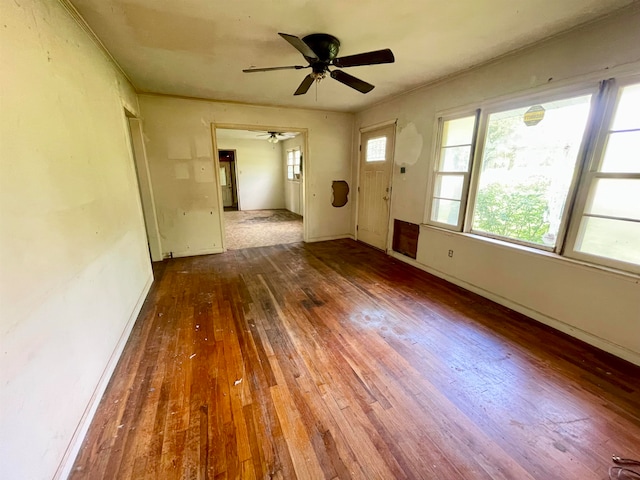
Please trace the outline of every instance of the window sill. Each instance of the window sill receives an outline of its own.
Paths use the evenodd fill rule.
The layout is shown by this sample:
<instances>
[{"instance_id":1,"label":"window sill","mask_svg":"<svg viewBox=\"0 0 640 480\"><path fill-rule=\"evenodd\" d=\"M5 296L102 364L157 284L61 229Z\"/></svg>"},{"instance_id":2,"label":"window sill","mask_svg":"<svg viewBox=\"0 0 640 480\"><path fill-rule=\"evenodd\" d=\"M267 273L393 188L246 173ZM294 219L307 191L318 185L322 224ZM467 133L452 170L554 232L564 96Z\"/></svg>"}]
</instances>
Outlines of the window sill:
<instances>
[{"instance_id":1,"label":"window sill","mask_svg":"<svg viewBox=\"0 0 640 480\"><path fill-rule=\"evenodd\" d=\"M526 255L534 256L556 262L562 262L571 264L591 270L596 270L619 276L625 277L637 283L640 275L632 272L602 265L572 258L560 255L556 253L532 247L472 233L466 232L458 232L429 224L421 223L420 225L421 229L432 230L447 234L451 236L464 237L473 241L489 243L499 248L512 251L517 250Z\"/></svg>"}]
</instances>

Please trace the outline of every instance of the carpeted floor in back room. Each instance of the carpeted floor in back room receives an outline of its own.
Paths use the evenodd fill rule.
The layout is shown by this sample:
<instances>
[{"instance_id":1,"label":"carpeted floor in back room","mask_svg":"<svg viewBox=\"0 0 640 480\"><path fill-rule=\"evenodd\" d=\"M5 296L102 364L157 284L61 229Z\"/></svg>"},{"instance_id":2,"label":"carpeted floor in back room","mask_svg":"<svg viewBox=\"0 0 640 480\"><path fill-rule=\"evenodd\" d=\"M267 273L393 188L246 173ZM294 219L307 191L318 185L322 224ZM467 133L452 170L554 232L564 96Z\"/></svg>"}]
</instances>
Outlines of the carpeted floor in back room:
<instances>
[{"instance_id":1,"label":"carpeted floor in back room","mask_svg":"<svg viewBox=\"0 0 640 480\"><path fill-rule=\"evenodd\" d=\"M303 217L287 210L279 209L275 210L224 211L226 249L233 250L255 247L302 242L303 238Z\"/></svg>"}]
</instances>

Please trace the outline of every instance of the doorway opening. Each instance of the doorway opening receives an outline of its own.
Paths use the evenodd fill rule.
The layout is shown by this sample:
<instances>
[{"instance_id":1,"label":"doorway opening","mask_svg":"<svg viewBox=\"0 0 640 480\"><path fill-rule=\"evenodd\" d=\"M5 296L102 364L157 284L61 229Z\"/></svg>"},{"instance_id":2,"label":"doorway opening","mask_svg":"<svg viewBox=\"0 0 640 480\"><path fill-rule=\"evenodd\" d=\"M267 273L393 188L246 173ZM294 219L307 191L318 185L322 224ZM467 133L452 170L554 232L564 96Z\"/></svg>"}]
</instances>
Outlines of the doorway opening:
<instances>
[{"instance_id":1,"label":"doorway opening","mask_svg":"<svg viewBox=\"0 0 640 480\"><path fill-rule=\"evenodd\" d=\"M125 127L130 147L130 151L135 171L140 202L147 240L150 257L152 262L162 261L163 257L160 237L153 192L150 176L141 122L134 114L125 108L124 113L126 125Z\"/></svg>"},{"instance_id":2,"label":"doorway opening","mask_svg":"<svg viewBox=\"0 0 640 480\"><path fill-rule=\"evenodd\" d=\"M226 126L214 125L214 137L217 150L220 196L224 209L221 226L224 233L224 249L229 250L293 243L304 241L304 158L306 154L306 132L298 130L255 126Z\"/></svg>"},{"instance_id":3,"label":"doorway opening","mask_svg":"<svg viewBox=\"0 0 640 480\"><path fill-rule=\"evenodd\" d=\"M235 150L219 150L218 153L220 177L220 186L222 193L222 198L224 211L235 211L239 210L238 203L237 187L236 168L235 158L236 154Z\"/></svg>"}]
</instances>

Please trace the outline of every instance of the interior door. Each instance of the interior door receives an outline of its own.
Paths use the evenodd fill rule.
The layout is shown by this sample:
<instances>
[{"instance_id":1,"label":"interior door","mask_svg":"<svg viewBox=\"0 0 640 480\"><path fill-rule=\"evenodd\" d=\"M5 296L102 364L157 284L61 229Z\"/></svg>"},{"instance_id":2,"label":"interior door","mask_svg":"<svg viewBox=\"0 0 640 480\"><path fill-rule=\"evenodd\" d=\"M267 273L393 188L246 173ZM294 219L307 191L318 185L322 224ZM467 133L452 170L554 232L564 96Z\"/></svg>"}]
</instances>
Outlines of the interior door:
<instances>
[{"instance_id":1,"label":"interior door","mask_svg":"<svg viewBox=\"0 0 640 480\"><path fill-rule=\"evenodd\" d=\"M225 207L233 207L233 196L232 183L231 166L229 161L221 161L220 164L220 181L222 193L223 205Z\"/></svg>"},{"instance_id":2,"label":"interior door","mask_svg":"<svg viewBox=\"0 0 640 480\"><path fill-rule=\"evenodd\" d=\"M361 133L361 143L358 216L357 239L372 246L386 251L387 245L390 200L391 196L390 181L394 147L395 124L374 130Z\"/></svg>"}]
</instances>

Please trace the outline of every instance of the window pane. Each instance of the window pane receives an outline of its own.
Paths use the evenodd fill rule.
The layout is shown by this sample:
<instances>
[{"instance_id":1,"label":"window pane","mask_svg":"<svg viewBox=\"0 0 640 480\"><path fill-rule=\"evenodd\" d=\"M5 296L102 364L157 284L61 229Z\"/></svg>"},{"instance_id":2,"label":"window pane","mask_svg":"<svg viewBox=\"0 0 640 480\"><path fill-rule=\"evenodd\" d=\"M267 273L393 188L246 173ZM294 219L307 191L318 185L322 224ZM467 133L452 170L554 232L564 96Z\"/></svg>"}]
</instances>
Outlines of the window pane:
<instances>
[{"instance_id":1,"label":"window pane","mask_svg":"<svg viewBox=\"0 0 640 480\"><path fill-rule=\"evenodd\" d=\"M640 179L604 179L600 178L595 180L594 185L590 193L585 212L589 214L597 215L610 216L621 218L628 218L640 220Z\"/></svg>"},{"instance_id":2,"label":"window pane","mask_svg":"<svg viewBox=\"0 0 640 480\"><path fill-rule=\"evenodd\" d=\"M472 143L472 139L475 122L475 116L468 117L452 120L445 121L443 126L442 147L446 146L467 145Z\"/></svg>"},{"instance_id":3,"label":"window pane","mask_svg":"<svg viewBox=\"0 0 640 480\"><path fill-rule=\"evenodd\" d=\"M434 198L433 202L431 220L452 225L457 225L460 208L460 201L441 199Z\"/></svg>"},{"instance_id":4,"label":"window pane","mask_svg":"<svg viewBox=\"0 0 640 480\"><path fill-rule=\"evenodd\" d=\"M579 232L576 247L577 251L640 265L640 223L628 221L606 219L594 217L583 217Z\"/></svg>"},{"instance_id":5,"label":"window pane","mask_svg":"<svg viewBox=\"0 0 640 480\"><path fill-rule=\"evenodd\" d=\"M640 129L640 83L622 88L621 91L622 91L613 121L612 130L617 130Z\"/></svg>"},{"instance_id":6,"label":"window pane","mask_svg":"<svg viewBox=\"0 0 640 480\"><path fill-rule=\"evenodd\" d=\"M439 170L447 172L468 172L470 158L471 146L467 145L468 146L448 147L442 149Z\"/></svg>"},{"instance_id":7,"label":"window pane","mask_svg":"<svg viewBox=\"0 0 640 480\"><path fill-rule=\"evenodd\" d=\"M436 183L434 195L436 197L461 200L464 179L464 175L438 175L436 179Z\"/></svg>"},{"instance_id":8,"label":"window pane","mask_svg":"<svg viewBox=\"0 0 640 480\"><path fill-rule=\"evenodd\" d=\"M295 175L299 175L300 173L300 165L294 165L293 170Z\"/></svg>"},{"instance_id":9,"label":"window pane","mask_svg":"<svg viewBox=\"0 0 640 480\"><path fill-rule=\"evenodd\" d=\"M227 184L227 180L226 171L225 167L220 167L220 182L221 186L226 186Z\"/></svg>"},{"instance_id":10,"label":"window pane","mask_svg":"<svg viewBox=\"0 0 640 480\"><path fill-rule=\"evenodd\" d=\"M640 173L640 130L635 131L611 133L608 138L603 160L602 165L600 170L604 172Z\"/></svg>"},{"instance_id":11,"label":"window pane","mask_svg":"<svg viewBox=\"0 0 640 480\"><path fill-rule=\"evenodd\" d=\"M551 102L535 106L544 108L544 115L538 123L526 125L525 114L531 107L526 107L493 114L489 116L473 219L473 229L505 237L541 245L555 246L566 200L576 166L577 158L590 108L591 95Z\"/></svg>"},{"instance_id":12,"label":"window pane","mask_svg":"<svg viewBox=\"0 0 640 480\"><path fill-rule=\"evenodd\" d=\"M380 161L385 161L386 157L386 137L380 137L367 140L366 159L367 162Z\"/></svg>"},{"instance_id":13,"label":"window pane","mask_svg":"<svg viewBox=\"0 0 640 480\"><path fill-rule=\"evenodd\" d=\"M287 178L289 179L293 179L294 178L293 167L294 166L288 166L288 174Z\"/></svg>"},{"instance_id":14,"label":"window pane","mask_svg":"<svg viewBox=\"0 0 640 480\"><path fill-rule=\"evenodd\" d=\"M294 160L293 164L296 165L300 165L301 153L299 150L295 150L297 151L294 151Z\"/></svg>"}]
</instances>

